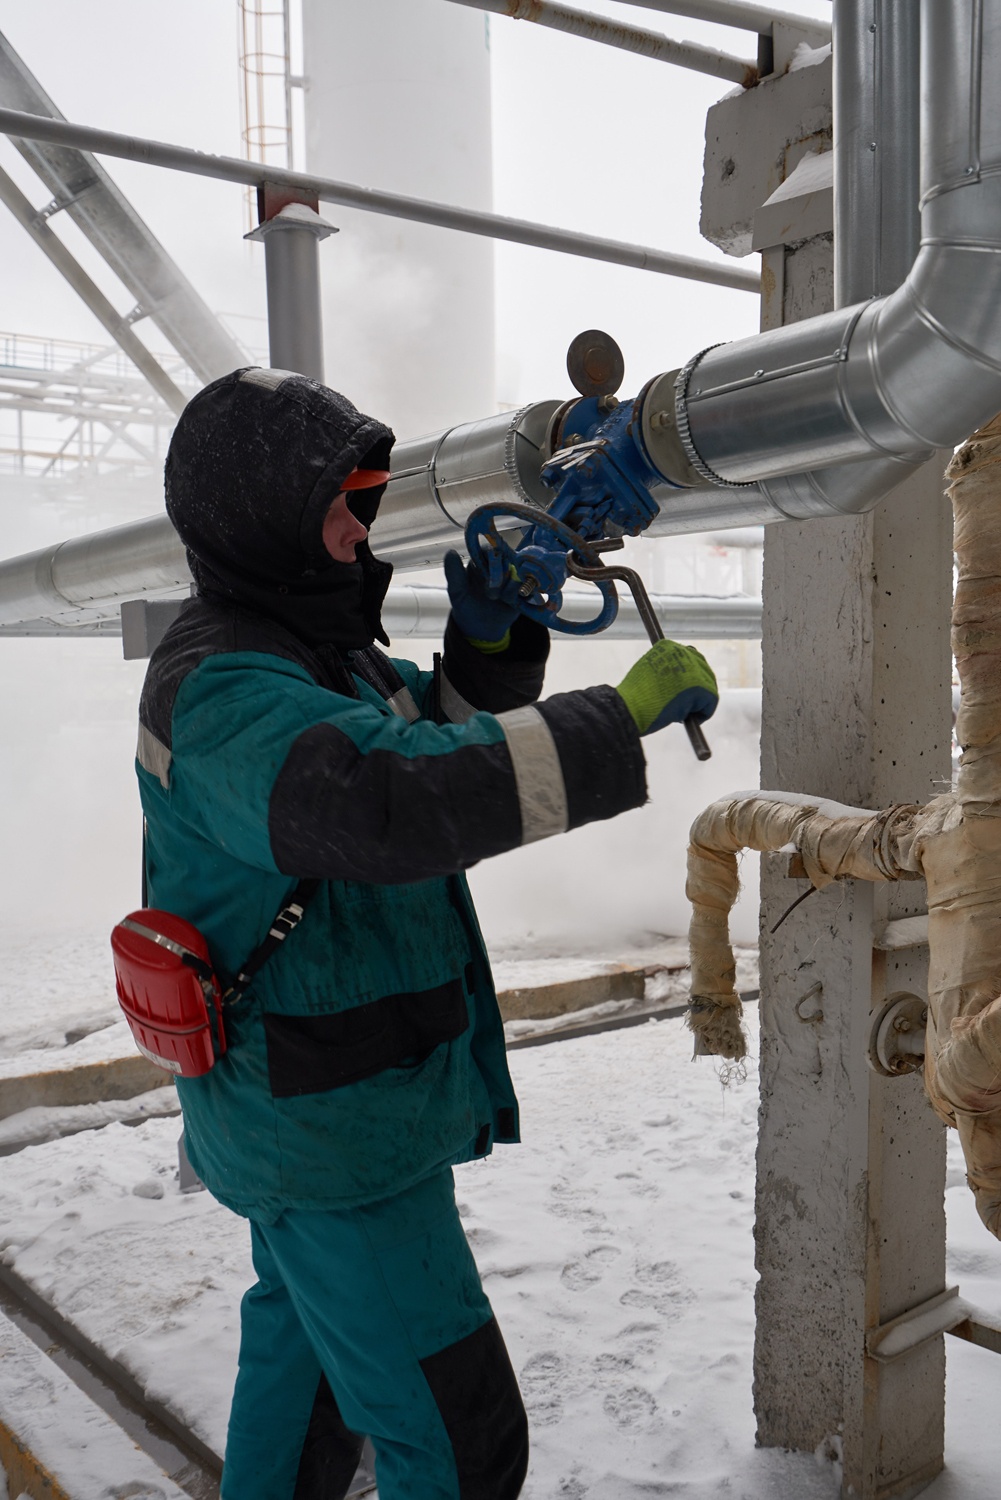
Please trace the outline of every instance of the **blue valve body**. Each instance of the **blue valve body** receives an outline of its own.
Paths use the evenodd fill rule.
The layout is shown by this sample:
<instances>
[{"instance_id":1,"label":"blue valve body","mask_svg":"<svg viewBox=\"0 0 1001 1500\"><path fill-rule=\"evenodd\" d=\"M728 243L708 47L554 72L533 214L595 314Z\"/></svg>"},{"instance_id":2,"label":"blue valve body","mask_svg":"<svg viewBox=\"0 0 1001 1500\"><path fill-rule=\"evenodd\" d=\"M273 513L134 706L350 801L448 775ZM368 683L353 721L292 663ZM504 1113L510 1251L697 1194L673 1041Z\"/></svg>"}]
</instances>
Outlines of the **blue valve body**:
<instances>
[{"instance_id":1,"label":"blue valve body","mask_svg":"<svg viewBox=\"0 0 1001 1500\"><path fill-rule=\"evenodd\" d=\"M648 458L642 441L640 399L618 403L609 414L601 409L598 399L583 398L569 413L564 424L579 440L559 451L542 469L543 482L558 492L547 513L566 522L586 540L640 534L653 521L659 509L651 494L651 486L664 480Z\"/></svg>"},{"instance_id":2,"label":"blue valve body","mask_svg":"<svg viewBox=\"0 0 1001 1500\"><path fill-rule=\"evenodd\" d=\"M618 403L609 411L605 400L583 397L568 411L562 427L573 439L545 464L540 477L556 493L542 520L527 528L520 543L513 549L496 534L495 517L505 513L504 506L485 506L474 512L467 526L467 549L483 571L492 596L509 598L528 616L564 633L584 635L602 631L614 621L618 607L614 584L599 584L603 606L593 621L577 622L561 619L562 585L566 577L567 541L559 536L561 529L593 542L614 537L639 535L653 520L660 510L650 491L665 480L649 459L642 440L642 396ZM489 538L481 529L489 527Z\"/></svg>"}]
</instances>

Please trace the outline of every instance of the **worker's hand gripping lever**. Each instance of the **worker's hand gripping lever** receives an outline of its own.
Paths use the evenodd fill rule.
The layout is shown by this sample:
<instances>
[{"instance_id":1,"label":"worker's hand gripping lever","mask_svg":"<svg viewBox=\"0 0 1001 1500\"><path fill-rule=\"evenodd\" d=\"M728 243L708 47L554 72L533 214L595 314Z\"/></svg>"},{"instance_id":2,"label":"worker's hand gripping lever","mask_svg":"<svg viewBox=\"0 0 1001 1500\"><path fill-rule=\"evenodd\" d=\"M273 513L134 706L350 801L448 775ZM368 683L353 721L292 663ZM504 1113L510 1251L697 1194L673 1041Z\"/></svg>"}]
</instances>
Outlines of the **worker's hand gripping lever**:
<instances>
[{"instance_id":1,"label":"worker's hand gripping lever","mask_svg":"<svg viewBox=\"0 0 1001 1500\"><path fill-rule=\"evenodd\" d=\"M639 614L652 645L666 638L641 577L634 569L619 565L582 566L572 554L568 559L568 570L571 576L596 583L600 587L618 579L630 588ZM697 760L708 761L712 753L697 716L690 714L684 720L684 725ZM610 539L593 545L590 550L594 553L601 553L622 548L624 544L621 539Z\"/></svg>"},{"instance_id":2,"label":"worker's hand gripping lever","mask_svg":"<svg viewBox=\"0 0 1001 1500\"><path fill-rule=\"evenodd\" d=\"M568 372L583 399L568 402L553 418L553 453L542 469L543 482L557 493L545 511L533 505L499 502L478 507L468 518L464 535L469 556L482 572L489 594L559 633L585 635L604 631L618 615L617 579L629 587L652 644L665 638L641 578L632 568L603 565L600 553L622 547L624 535L639 535L659 513L651 488L664 480L648 456L642 437L640 414L642 395L634 402L617 402L613 394L621 381L624 366L618 346L604 332L587 331L572 342L567 361ZM561 615L564 583L568 574L597 585L602 606L591 620L573 621ZM696 756L703 761L712 755L697 716L691 715L683 721ZM524 527L518 540L512 534L511 521Z\"/></svg>"}]
</instances>

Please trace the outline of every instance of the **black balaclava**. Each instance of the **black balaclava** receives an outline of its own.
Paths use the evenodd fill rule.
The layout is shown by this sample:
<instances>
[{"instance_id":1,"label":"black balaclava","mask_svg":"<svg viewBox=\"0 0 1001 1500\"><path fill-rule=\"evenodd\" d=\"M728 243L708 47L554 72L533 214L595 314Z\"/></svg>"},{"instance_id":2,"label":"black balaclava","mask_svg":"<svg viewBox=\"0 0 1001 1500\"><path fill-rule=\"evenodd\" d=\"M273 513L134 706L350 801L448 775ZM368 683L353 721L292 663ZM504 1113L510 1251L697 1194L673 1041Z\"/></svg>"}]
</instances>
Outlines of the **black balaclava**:
<instances>
[{"instance_id":1,"label":"black balaclava","mask_svg":"<svg viewBox=\"0 0 1001 1500\"><path fill-rule=\"evenodd\" d=\"M373 557L367 541L358 544L355 564L336 562L321 541L323 520L344 479L357 466L387 471L394 435L383 423L359 413L345 397L309 378L291 372L250 368L231 373L206 386L183 410L170 443L165 470L166 510L184 545L200 596L231 601L276 619L311 646L333 645L349 651L387 640L379 617L393 567ZM349 509L366 526L374 520L385 485L349 492Z\"/></svg>"}]
</instances>

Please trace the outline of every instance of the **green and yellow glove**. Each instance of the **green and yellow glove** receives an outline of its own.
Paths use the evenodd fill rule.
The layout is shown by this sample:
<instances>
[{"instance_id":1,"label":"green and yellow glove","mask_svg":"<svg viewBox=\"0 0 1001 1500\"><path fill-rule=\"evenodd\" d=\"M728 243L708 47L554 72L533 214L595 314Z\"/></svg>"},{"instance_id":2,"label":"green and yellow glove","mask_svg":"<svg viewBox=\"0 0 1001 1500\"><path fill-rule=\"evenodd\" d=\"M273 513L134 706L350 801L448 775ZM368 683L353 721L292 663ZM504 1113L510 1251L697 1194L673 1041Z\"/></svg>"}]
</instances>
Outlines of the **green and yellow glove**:
<instances>
[{"instance_id":1,"label":"green and yellow glove","mask_svg":"<svg viewBox=\"0 0 1001 1500\"><path fill-rule=\"evenodd\" d=\"M641 736L657 731L670 723L681 723L692 714L700 723L712 716L719 702L718 688L714 673L703 656L695 648L664 639L657 642L637 661L617 688L633 719Z\"/></svg>"}]
</instances>

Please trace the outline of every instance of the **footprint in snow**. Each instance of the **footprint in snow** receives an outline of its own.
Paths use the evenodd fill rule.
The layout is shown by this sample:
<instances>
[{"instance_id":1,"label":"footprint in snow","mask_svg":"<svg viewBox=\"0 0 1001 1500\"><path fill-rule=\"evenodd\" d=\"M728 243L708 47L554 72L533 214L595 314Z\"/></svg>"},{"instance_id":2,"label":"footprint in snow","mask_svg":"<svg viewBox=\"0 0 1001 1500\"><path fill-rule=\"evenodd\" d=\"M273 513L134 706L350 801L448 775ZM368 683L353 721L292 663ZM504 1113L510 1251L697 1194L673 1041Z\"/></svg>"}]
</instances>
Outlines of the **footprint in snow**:
<instances>
[{"instance_id":1,"label":"footprint in snow","mask_svg":"<svg viewBox=\"0 0 1001 1500\"><path fill-rule=\"evenodd\" d=\"M635 1363L634 1357L630 1354L617 1354L613 1352L605 1352L597 1356L594 1362L594 1369L598 1375L610 1375L621 1374L633 1368Z\"/></svg>"},{"instance_id":2,"label":"footprint in snow","mask_svg":"<svg viewBox=\"0 0 1001 1500\"><path fill-rule=\"evenodd\" d=\"M620 1304L627 1307L652 1309L664 1317L679 1317L681 1307L693 1300L692 1290L683 1284L678 1266L669 1260L648 1264L639 1263L636 1268L636 1281L640 1284L630 1288L619 1297Z\"/></svg>"},{"instance_id":3,"label":"footprint in snow","mask_svg":"<svg viewBox=\"0 0 1001 1500\"><path fill-rule=\"evenodd\" d=\"M656 1402L650 1392L638 1385L622 1390L608 1393L603 1402L603 1411L617 1427L623 1430L634 1430L648 1424L657 1411Z\"/></svg>"},{"instance_id":4,"label":"footprint in snow","mask_svg":"<svg viewBox=\"0 0 1001 1500\"><path fill-rule=\"evenodd\" d=\"M601 1280L607 1269L621 1253L616 1246L598 1246L587 1252L583 1258L569 1262L563 1268L561 1274L561 1282L571 1290L580 1290L595 1284Z\"/></svg>"},{"instance_id":5,"label":"footprint in snow","mask_svg":"<svg viewBox=\"0 0 1001 1500\"><path fill-rule=\"evenodd\" d=\"M531 1357L522 1368L519 1381L524 1403L531 1422L538 1427L550 1426L558 1422L562 1416L563 1408L562 1388L563 1382L563 1362L558 1355L552 1352L543 1352Z\"/></svg>"},{"instance_id":6,"label":"footprint in snow","mask_svg":"<svg viewBox=\"0 0 1001 1500\"><path fill-rule=\"evenodd\" d=\"M587 1487L580 1478L578 1472L572 1472L571 1474L562 1478L559 1482L559 1496L567 1500L583 1500L589 1492Z\"/></svg>"}]
</instances>

